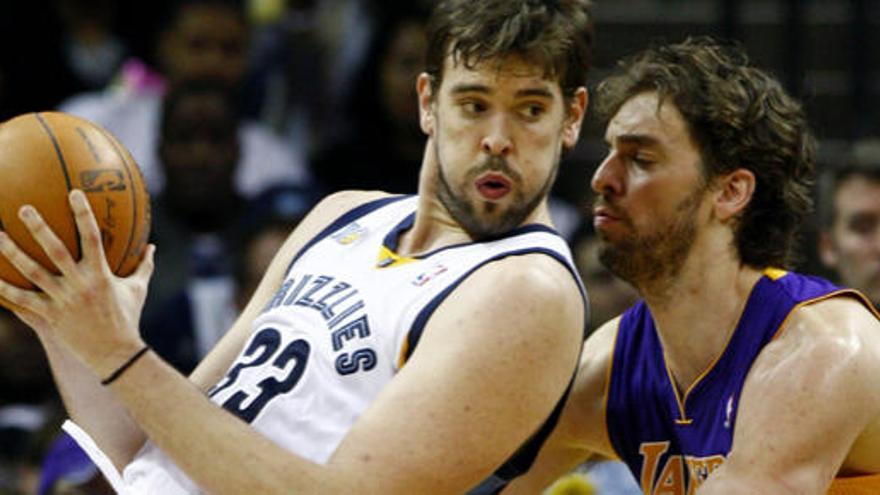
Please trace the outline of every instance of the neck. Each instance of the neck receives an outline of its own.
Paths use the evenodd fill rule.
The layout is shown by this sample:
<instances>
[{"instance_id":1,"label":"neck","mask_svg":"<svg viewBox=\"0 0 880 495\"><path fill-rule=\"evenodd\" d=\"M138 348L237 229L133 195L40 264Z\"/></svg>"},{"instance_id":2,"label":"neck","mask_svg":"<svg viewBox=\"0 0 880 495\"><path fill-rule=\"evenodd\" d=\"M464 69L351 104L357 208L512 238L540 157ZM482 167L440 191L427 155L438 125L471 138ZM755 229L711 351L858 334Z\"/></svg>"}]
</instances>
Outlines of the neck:
<instances>
[{"instance_id":1,"label":"neck","mask_svg":"<svg viewBox=\"0 0 880 495\"><path fill-rule=\"evenodd\" d=\"M681 271L671 280L660 281L647 287L638 287L651 310L663 349L666 361L680 391L687 389L723 352L738 322L753 287L763 274L759 270L743 265L728 244L719 243L719 249L708 249L695 244Z\"/></svg>"}]
</instances>

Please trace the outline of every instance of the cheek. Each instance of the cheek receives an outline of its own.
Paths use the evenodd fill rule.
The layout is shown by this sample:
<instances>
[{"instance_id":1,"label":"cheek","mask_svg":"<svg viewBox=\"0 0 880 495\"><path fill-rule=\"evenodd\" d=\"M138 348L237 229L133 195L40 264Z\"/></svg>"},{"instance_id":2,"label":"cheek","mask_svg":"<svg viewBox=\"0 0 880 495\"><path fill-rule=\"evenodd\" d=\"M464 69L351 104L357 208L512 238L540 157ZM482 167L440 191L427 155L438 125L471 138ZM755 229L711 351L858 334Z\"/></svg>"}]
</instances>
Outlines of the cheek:
<instances>
[{"instance_id":1,"label":"cheek","mask_svg":"<svg viewBox=\"0 0 880 495\"><path fill-rule=\"evenodd\" d=\"M845 232L838 236L838 248L842 257L847 257L859 259L869 256L872 249L872 236L850 232Z\"/></svg>"},{"instance_id":2,"label":"cheek","mask_svg":"<svg viewBox=\"0 0 880 495\"><path fill-rule=\"evenodd\" d=\"M552 171L560 157L561 151L561 136L553 134L537 134L525 132L515 140L519 147L519 158L521 161L524 175L530 175L533 179L545 177Z\"/></svg>"},{"instance_id":3,"label":"cheek","mask_svg":"<svg viewBox=\"0 0 880 495\"><path fill-rule=\"evenodd\" d=\"M662 191L649 182L640 180L640 177L631 174L627 183L626 193L620 202L625 211L636 226L655 223L666 216L666 210L664 207Z\"/></svg>"},{"instance_id":4,"label":"cheek","mask_svg":"<svg viewBox=\"0 0 880 495\"><path fill-rule=\"evenodd\" d=\"M444 119L436 129L435 138L441 159L445 165L453 165L466 157L470 157L480 150L480 141L478 131L472 126L449 124L448 119Z\"/></svg>"},{"instance_id":5,"label":"cheek","mask_svg":"<svg viewBox=\"0 0 880 495\"><path fill-rule=\"evenodd\" d=\"M445 145L450 148L462 148L471 147L479 144L480 138L482 131L478 125L462 121L455 117L446 117L440 120L440 126L439 130L441 137L445 142Z\"/></svg>"}]
</instances>

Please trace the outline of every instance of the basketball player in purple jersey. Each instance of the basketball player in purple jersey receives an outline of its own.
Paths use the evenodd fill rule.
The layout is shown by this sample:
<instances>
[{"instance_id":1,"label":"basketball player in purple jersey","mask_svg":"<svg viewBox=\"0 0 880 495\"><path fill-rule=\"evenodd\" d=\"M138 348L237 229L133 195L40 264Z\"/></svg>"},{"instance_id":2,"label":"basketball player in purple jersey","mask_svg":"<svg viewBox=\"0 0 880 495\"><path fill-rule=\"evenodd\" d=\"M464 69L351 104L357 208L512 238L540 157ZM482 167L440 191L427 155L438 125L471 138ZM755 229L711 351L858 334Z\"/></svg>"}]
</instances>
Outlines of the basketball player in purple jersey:
<instances>
[{"instance_id":1,"label":"basketball player in purple jersey","mask_svg":"<svg viewBox=\"0 0 880 495\"><path fill-rule=\"evenodd\" d=\"M587 317L584 296L564 241L551 227L547 199L563 150L576 144L587 103L585 83L591 37L587 0L444 0L436 3L429 35L428 66L417 82L422 127L427 138L417 197L394 197L376 192L351 191L334 195L319 203L285 243L238 321L187 381L146 348L138 335L138 321L151 268L150 254L134 276L122 280L111 275L102 252L98 229L82 194L75 192L70 198L81 236L84 258L76 263L34 211L25 209L19 215L63 275L53 277L0 234L0 250L44 292L21 291L0 282L0 295L18 305L17 313L40 334L70 414L95 443L81 439L122 493L443 494L494 493L527 467L555 423L575 374Z\"/></svg>"},{"instance_id":2,"label":"basketball player in purple jersey","mask_svg":"<svg viewBox=\"0 0 880 495\"><path fill-rule=\"evenodd\" d=\"M558 475L593 454L624 460L646 495L799 495L880 493L880 337L880 323L869 302L858 292L837 287L824 280L786 271L798 226L809 212L814 147L801 107L769 75L751 66L740 52L701 38L648 50L626 61L599 88L596 99L609 120L605 137L610 151L591 181L597 196L593 221L602 242L601 259L612 271L634 285L644 299L592 335L584 348L577 382L559 424L529 474L503 493L536 493Z\"/></svg>"}]
</instances>

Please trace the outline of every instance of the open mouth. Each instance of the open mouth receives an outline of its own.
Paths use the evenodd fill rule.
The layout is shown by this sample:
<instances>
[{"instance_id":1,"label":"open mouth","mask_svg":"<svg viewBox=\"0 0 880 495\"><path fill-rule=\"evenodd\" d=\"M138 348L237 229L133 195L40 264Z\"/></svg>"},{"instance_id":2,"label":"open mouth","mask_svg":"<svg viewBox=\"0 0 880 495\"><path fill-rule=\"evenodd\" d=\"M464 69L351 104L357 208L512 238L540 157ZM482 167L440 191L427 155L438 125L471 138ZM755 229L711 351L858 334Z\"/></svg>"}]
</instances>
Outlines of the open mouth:
<instances>
[{"instance_id":1,"label":"open mouth","mask_svg":"<svg viewBox=\"0 0 880 495\"><path fill-rule=\"evenodd\" d=\"M479 178L475 183L476 188L483 197L490 200L496 200L502 198L510 192L511 188L510 181L502 175L498 174L488 174Z\"/></svg>"}]
</instances>

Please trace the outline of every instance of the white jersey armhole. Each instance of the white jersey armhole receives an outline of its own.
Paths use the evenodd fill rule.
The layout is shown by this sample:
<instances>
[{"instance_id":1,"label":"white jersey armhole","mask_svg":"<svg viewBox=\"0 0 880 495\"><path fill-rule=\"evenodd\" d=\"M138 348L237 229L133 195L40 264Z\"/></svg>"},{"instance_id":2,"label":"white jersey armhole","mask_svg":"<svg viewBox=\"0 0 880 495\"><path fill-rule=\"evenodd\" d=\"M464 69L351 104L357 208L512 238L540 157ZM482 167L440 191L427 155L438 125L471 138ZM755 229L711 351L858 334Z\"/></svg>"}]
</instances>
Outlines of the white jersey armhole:
<instances>
[{"instance_id":1,"label":"white jersey armhole","mask_svg":"<svg viewBox=\"0 0 880 495\"><path fill-rule=\"evenodd\" d=\"M62 429L70 435L96 465L115 491L118 493L124 493L124 482L121 475L116 469L109 457L101 450L88 433L71 420L67 419L62 425Z\"/></svg>"}]
</instances>

